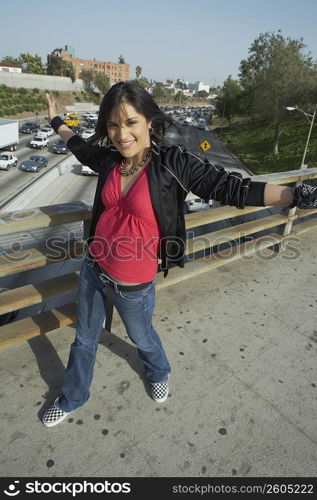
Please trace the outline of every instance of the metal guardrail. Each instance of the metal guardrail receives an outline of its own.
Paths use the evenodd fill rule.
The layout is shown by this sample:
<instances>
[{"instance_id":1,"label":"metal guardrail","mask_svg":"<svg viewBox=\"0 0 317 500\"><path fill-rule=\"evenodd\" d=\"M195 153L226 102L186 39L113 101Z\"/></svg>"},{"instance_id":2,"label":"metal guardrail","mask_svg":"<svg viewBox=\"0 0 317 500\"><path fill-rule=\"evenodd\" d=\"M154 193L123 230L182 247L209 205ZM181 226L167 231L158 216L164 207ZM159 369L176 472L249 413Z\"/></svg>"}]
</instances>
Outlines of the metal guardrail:
<instances>
[{"instance_id":1,"label":"metal guardrail","mask_svg":"<svg viewBox=\"0 0 317 500\"><path fill-rule=\"evenodd\" d=\"M0 320L16 311L24 313L21 318L0 326L0 348L26 340L64 325L74 322L76 315L76 296L78 275L85 243L86 227L91 216L91 207L79 202L0 213L0 286L7 289L0 294ZM269 248L280 245L293 235L301 234L317 227L317 210L296 210L295 214L290 210L272 214L267 207L247 207L243 210L227 206L185 215L187 231L194 231L187 243L186 254L187 262L185 269L175 268L171 269L167 278L162 279L162 273L158 273L157 290L162 289L245 256L255 254L258 248ZM253 180L263 180L278 184L292 183L317 177L317 168L252 177ZM53 234L60 238L58 252L52 252L52 247L47 244ZM232 243L229 254L219 253L219 245ZM228 222L238 217L238 223L228 227ZM68 231L72 224L77 225L78 231ZM41 307L37 313L27 312L34 307ZM25 244L25 234L31 234L32 238ZM218 224L218 229L210 231L210 226ZM292 231L293 221L297 221L296 230ZM222 222L226 226L219 229ZM287 226L287 234L282 231ZM53 304L58 300L57 307ZM249 220L243 221L246 216Z\"/></svg>"}]
</instances>

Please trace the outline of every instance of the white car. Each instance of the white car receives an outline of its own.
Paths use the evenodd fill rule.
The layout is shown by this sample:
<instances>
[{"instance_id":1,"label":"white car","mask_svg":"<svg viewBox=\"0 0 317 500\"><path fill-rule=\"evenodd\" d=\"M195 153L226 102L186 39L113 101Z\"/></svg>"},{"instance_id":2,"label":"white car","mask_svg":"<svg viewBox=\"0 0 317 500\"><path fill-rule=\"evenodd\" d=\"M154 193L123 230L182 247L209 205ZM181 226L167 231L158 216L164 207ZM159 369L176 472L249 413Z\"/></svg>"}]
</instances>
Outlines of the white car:
<instances>
[{"instance_id":1,"label":"white car","mask_svg":"<svg viewBox=\"0 0 317 500\"><path fill-rule=\"evenodd\" d=\"M36 136L30 141L29 146L32 148L41 149L49 145L49 141L47 136L45 137Z\"/></svg>"},{"instance_id":2,"label":"white car","mask_svg":"<svg viewBox=\"0 0 317 500\"><path fill-rule=\"evenodd\" d=\"M3 170L7 170L7 171L13 166L17 166L18 160L16 155L8 151L3 151L5 152L0 153L0 169Z\"/></svg>"},{"instance_id":3,"label":"white car","mask_svg":"<svg viewBox=\"0 0 317 500\"><path fill-rule=\"evenodd\" d=\"M204 210L211 208L213 204L213 200L212 199L206 200L199 198L194 198L196 199L186 200L185 203L185 213L194 212Z\"/></svg>"},{"instance_id":4,"label":"white car","mask_svg":"<svg viewBox=\"0 0 317 500\"><path fill-rule=\"evenodd\" d=\"M199 118L197 121L197 128L200 129L205 130L206 128L206 120L202 118Z\"/></svg>"},{"instance_id":5,"label":"white car","mask_svg":"<svg viewBox=\"0 0 317 500\"><path fill-rule=\"evenodd\" d=\"M85 129L82 134L82 138L85 139L87 139L93 135L94 135L95 131L90 129Z\"/></svg>"},{"instance_id":6,"label":"white car","mask_svg":"<svg viewBox=\"0 0 317 500\"><path fill-rule=\"evenodd\" d=\"M53 130L50 126L43 126L39 129L41 130L37 133L37 136L39 136L39 132L43 132L46 133L47 136L49 136L53 135L54 131Z\"/></svg>"},{"instance_id":7,"label":"white car","mask_svg":"<svg viewBox=\"0 0 317 500\"><path fill-rule=\"evenodd\" d=\"M83 115L83 116L87 121L87 119L90 120L88 119L96 120L98 119L98 115L94 113L88 112Z\"/></svg>"},{"instance_id":8,"label":"white car","mask_svg":"<svg viewBox=\"0 0 317 500\"><path fill-rule=\"evenodd\" d=\"M82 165L81 170L82 175L93 175L98 176L98 173L93 170L89 167L85 165Z\"/></svg>"},{"instance_id":9,"label":"white car","mask_svg":"<svg viewBox=\"0 0 317 500\"><path fill-rule=\"evenodd\" d=\"M48 136L47 132L42 130L41 128L40 131L39 129L36 133L36 136L34 137L47 138Z\"/></svg>"}]
</instances>

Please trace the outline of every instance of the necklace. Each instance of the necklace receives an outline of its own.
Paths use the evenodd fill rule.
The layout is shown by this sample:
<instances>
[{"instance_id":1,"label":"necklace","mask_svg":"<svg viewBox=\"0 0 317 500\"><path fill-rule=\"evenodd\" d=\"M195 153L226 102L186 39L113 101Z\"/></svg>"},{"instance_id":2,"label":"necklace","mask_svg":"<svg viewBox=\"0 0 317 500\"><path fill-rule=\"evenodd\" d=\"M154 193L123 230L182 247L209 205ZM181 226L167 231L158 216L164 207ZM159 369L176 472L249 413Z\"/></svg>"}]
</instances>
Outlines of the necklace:
<instances>
[{"instance_id":1,"label":"necklace","mask_svg":"<svg viewBox=\"0 0 317 500\"><path fill-rule=\"evenodd\" d=\"M134 174L138 169L144 165L151 156L151 151L149 151L143 159L138 163L137 163L133 169L129 170L124 169L124 164L126 163L127 159L124 158L121 162L120 167L119 165L118 170L122 176L128 176Z\"/></svg>"}]
</instances>

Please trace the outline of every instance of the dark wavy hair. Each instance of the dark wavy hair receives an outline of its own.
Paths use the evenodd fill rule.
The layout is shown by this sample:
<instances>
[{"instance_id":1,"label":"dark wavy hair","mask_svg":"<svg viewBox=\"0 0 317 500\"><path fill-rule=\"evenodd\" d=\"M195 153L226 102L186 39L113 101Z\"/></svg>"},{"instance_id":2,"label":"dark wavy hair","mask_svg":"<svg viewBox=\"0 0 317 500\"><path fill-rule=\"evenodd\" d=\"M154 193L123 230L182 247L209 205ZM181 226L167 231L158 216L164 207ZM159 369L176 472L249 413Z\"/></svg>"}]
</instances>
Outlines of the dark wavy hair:
<instances>
[{"instance_id":1,"label":"dark wavy hair","mask_svg":"<svg viewBox=\"0 0 317 500\"><path fill-rule=\"evenodd\" d=\"M159 107L153 98L141 85L134 81L129 81L116 83L108 90L104 96L100 106L98 118L93 138L93 142L99 142L108 141L107 126L107 122L113 110L115 109L119 110L120 105L125 101L134 107L138 113L143 115L148 122L151 121L151 129L152 127L151 139L159 145L164 143L164 137L167 129L171 126L178 128L174 121L170 116L165 114Z\"/></svg>"}]
</instances>

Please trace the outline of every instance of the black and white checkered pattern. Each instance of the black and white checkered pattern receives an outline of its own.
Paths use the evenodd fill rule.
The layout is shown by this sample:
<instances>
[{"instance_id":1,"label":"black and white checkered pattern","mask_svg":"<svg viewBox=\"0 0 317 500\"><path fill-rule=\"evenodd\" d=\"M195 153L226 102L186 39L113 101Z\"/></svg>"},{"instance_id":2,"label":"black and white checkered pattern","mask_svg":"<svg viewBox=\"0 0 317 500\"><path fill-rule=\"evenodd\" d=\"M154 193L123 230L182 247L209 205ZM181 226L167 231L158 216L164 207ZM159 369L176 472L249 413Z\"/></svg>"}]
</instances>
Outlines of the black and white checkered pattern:
<instances>
[{"instance_id":1,"label":"black and white checkered pattern","mask_svg":"<svg viewBox=\"0 0 317 500\"><path fill-rule=\"evenodd\" d=\"M45 426L50 427L54 426L61 422L69 413L65 412L59 408L58 402L59 398L56 398L53 405L46 411L43 417L42 421Z\"/></svg>"},{"instance_id":2,"label":"black and white checkered pattern","mask_svg":"<svg viewBox=\"0 0 317 500\"><path fill-rule=\"evenodd\" d=\"M298 207L302 209L310 209L317 208L317 187L312 185L301 184L293 187L292 186L291 191L293 195L293 203L288 207L291 208Z\"/></svg>"},{"instance_id":3,"label":"black and white checkered pattern","mask_svg":"<svg viewBox=\"0 0 317 500\"><path fill-rule=\"evenodd\" d=\"M151 388L151 395L153 400L159 403L160 403L164 402L167 398L169 393L169 389L167 380L160 382L156 383L152 383L150 384Z\"/></svg>"}]
</instances>

